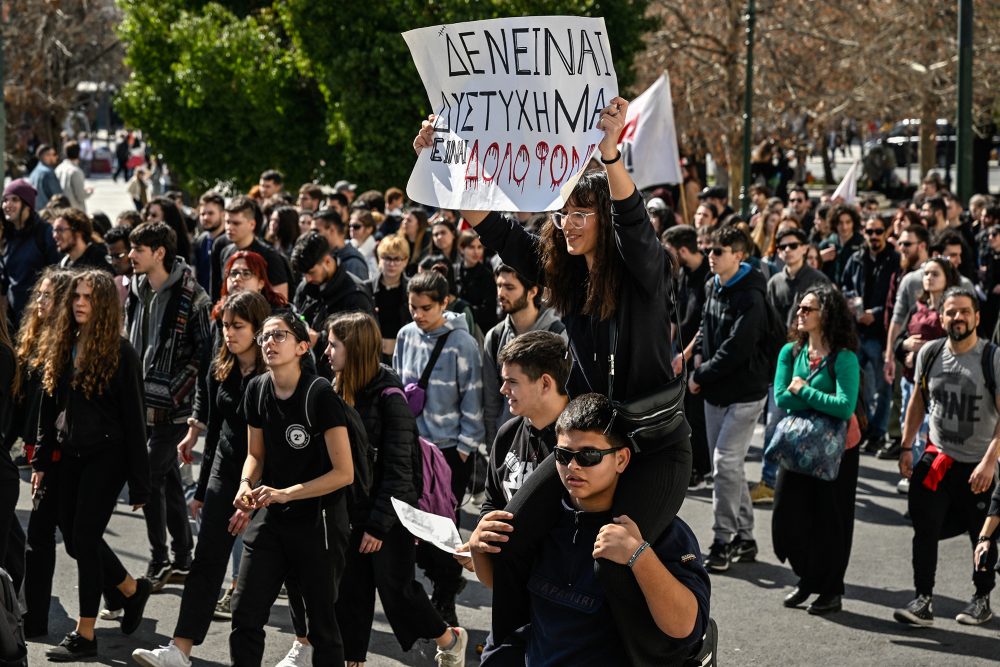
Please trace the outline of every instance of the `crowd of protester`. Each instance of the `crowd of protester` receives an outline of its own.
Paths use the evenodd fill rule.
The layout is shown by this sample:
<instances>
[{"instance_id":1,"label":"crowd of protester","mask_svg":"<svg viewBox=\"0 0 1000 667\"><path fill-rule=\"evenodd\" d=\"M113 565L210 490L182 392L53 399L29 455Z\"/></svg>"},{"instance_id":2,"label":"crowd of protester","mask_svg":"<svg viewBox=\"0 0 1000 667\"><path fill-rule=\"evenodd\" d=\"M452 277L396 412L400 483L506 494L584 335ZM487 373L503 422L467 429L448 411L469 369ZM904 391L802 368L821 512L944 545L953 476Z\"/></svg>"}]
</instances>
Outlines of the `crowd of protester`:
<instances>
[{"instance_id":1,"label":"crowd of protester","mask_svg":"<svg viewBox=\"0 0 1000 667\"><path fill-rule=\"evenodd\" d=\"M362 665L368 657L376 592L401 649L432 640L440 665L465 665L469 638L455 610L469 570L491 591L492 621L481 664L700 664L716 647L709 577L758 557L753 506L772 503L773 552L798 578L783 604L823 616L843 609L861 454L897 459L913 529L914 600L892 614L902 624L931 625L938 540L966 534L973 545L973 595L957 622L977 625L990 621L1000 508L997 486L1000 281L1000 202L976 194L965 208L933 173L909 202L838 201L794 185L777 194L756 183L748 221L732 211L725 188L705 187L686 219L674 212L670 190L637 191L616 149L628 103L617 97L600 115L605 138L560 212L548 214L434 210L407 201L401 189L360 192L349 182L287 190L282 173L268 169L245 196L204 192L190 209L179 194L140 198L114 221L87 213L78 146L40 147L35 172L3 189L2 286L6 317L0 318L0 423L4 440L0 516L0 561L24 599L24 636L47 636L58 528L79 572L77 628L46 654L53 661L71 662L98 656L97 621L117 623L126 635L138 629L148 598L171 584L185 584L169 645L134 651L134 662L151 667L187 667L214 620L229 621L232 664L260 665L269 611L279 595L287 595L295 636L281 665ZM833 424L839 448L833 476L812 475L767 455L759 482L749 485L744 468L756 426L765 423L765 446L784 437L794 418ZM429 497L452 522L478 493L481 519L458 557L413 539L397 518L392 499L423 508ZM102 537L125 486L129 505L145 518L150 558L142 577L129 573ZM702 549L678 512L689 490L711 488L714 539ZM672 423L644 433L621 424L629 405L676 395ZM26 527L17 520L18 467L30 467L33 505ZM413 141L418 152L434 142L430 120ZM432 586L429 595L416 577L418 565ZM199 478L189 473L200 449Z\"/></svg>"}]
</instances>

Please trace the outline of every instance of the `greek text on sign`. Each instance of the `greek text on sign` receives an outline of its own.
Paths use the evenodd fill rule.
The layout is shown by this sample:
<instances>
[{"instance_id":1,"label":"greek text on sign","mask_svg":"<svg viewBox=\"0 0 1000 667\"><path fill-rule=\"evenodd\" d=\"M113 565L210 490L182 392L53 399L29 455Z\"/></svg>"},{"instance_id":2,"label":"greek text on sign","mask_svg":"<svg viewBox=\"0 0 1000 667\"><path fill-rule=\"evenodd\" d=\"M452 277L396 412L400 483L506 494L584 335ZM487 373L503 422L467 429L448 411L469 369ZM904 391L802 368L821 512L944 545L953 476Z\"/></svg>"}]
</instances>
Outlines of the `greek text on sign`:
<instances>
[{"instance_id":1,"label":"greek text on sign","mask_svg":"<svg viewBox=\"0 0 1000 667\"><path fill-rule=\"evenodd\" d=\"M417 29L403 34L425 87L436 118L434 144L421 152L408 182L407 193L412 200L441 208L473 210L542 211L560 208L604 135L598 126L600 111L619 93L603 18L525 17L470 22Z\"/></svg>"}]
</instances>

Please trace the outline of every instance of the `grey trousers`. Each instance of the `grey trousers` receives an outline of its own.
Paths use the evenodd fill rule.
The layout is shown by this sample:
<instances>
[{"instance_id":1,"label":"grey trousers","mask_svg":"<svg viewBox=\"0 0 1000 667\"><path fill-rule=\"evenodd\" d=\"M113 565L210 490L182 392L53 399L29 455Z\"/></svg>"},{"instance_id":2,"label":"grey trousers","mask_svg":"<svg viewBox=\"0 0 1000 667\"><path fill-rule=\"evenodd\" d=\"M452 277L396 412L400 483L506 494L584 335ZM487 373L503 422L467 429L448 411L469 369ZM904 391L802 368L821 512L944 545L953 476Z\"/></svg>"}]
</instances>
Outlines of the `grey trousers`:
<instances>
[{"instance_id":1,"label":"grey trousers","mask_svg":"<svg viewBox=\"0 0 1000 667\"><path fill-rule=\"evenodd\" d=\"M749 540L753 540L754 515L745 473L745 461L756 424L767 401L766 397L754 402L736 403L722 407L705 402L706 433L713 467L713 504L714 520L713 529L715 541L730 543L735 536Z\"/></svg>"}]
</instances>

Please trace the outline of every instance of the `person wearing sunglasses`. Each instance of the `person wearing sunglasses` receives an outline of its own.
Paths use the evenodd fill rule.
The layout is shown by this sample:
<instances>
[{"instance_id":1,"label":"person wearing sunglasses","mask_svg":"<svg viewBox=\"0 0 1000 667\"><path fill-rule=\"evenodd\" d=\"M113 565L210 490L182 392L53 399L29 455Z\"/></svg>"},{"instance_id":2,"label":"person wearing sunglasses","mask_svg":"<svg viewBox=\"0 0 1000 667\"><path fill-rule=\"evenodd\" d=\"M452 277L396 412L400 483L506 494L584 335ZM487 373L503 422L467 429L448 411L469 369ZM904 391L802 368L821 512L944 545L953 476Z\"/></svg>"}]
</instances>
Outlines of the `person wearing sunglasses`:
<instances>
[{"instance_id":1,"label":"person wearing sunglasses","mask_svg":"<svg viewBox=\"0 0 1000 667\"><path fill-rule=\"evenodd\" d=\"M709 625L710 581L700 561L697 542L691 530L678 516L656 540L649 542L633 519L612 511L621 475L632 463L633 453L623 436L610 428L614 410L606 396L590 393L572 400L555 422L556 446L552 453L561 487L545 501L558 507L558 518L540 545L530 569L530 621L524 633L524 645L508 644L484 653L482 665L513 664L517 655L517 664L622 665L622 646L625 626L660 638L657 652L646 655L646 664L681 664L701 648L701 640ZM472 538L476 573L486 586L495 586L492 554L501 552L506 542L519 529L512 513L497 509L484 516ZM610 562L623 571L641 591L640 602L620 615L611 615L610 592L600 581L594 564L599 558Z\"/></svg>"},{"instance_id":2,"label":"person wearing sunglasses","mask_svg":"<svg viewBox=\"0 0 1000 667\"><path fill-rule=\"evenodd\" d=\"M887 338L885 311L890 288L900 270L900 256L886 241L887 225L878 214L868 216L864 223L865 246L854 253L847 261L840 282L841 290L854 306L859 338L858 358L863 371L871 381L865 383L865 405L868 411L868 429L862 444L863 451L874 453L883 446L888 428L889 410L892 397L892 385L886 381L884 370L885 348Z\"/></svg>"},{"instance_id":3,"label":"person wearing sunglasses","mask_svg":"<svg viewBox=\"0 0 1000 667\"><path fill-rule=\"evenodd\" d=\"M795 309L806 291L818 285L830 285L829 279L823 272L808 266L805 262L808 246L806 232L792 228L778 231L775 247L778 257L785 266L768 280L766 296L768 301L789 328L794 325ZM751 500L755 505L773 502L778 467L765 459L762 469L761 480L751 491ZM769 442L778 422L785 416L785 411L776 405L773 387L768 391L767 418L764 443Z\"/></svg>"},{"instance_id":4,"label":"person wearing sunglasses","mask_svg":"<svg viewBox=\"0 0 1000 667\"><path fill-rule=\"evenodd\" d=\"M570 397L596 391L620 402L658 392L673 379L671 320L673 262L656 237L646 207L621 158L618 143L628 112L628 101L616 96L601 112L598 126L604 133L596 153L606 168L584 172L560 210L551 214L537 236L497 212L462 211L462 217L474 227L488 250L498 253L503 262L533 282L544 286L549 306L560 312L573 351L574 368L566 387ZM494 564L495 576L504 579L494 596L492 629L499 641L526 623L530 601L527 596L528 568L536 549L558 517L558 507L533 500L537 492L542 500L560 488L553 461L542 464L508 509L519 518L519 532ZM684 422L670 436L647 443L640 455L644 461L626 471L616 502L616 511L629 514L653 538L660 536L683 502L692 467L688 427ZM618 569L601 567L600 579L609 587L611 604L624 609L639 604L638 593ZM434 118L424 121L413 145L417 152L434 145ZM647 640L626 627L625 651L638 656ZM617 328L617 352L612 348L612 324Z\"/></svg>"},{"instance_id":5,"label":"person wearing sunglasses","mask_svg":"<svg viewBox=\"0 0 1000 667\"><path fill-rule=\"evenodd\" d=\"M248 425L248 451L233 506L254 515L249 524L230 524L236 533L246 528L245 547L232 606L231 659L237 665L261 665L265 647L265 624L285 577L304 584L298 587L308 614L308 643L312 646L313 665L343 665L344 650L334 608L350 530L344 489L355 480L344 404L327 381L303 370L302 361L312 346L304 323L288 310L267 317L255 341L261 347L267 372L250 381L240 411Z\"/></svg>"},{"instance_id":6,"label":"person wearing sunglasses","mask_svg":"<svg viewBox=\"0 0 1000 667\"><path fill-rule=\"evenodd\" d=\"M854 526L855 499L859 465L858 442L861 436L854 415L859 393L860 373L856 352L858 341L852 315L843 296L831 285L818 285L806 291L797 305L793 338L780 352L774 380L774 393L778 406L792 414L811 410L850 423L845 433L845 447L836 478L830 481L782 468L778 476L772 523L772 540L777 558L783 562L787 560L798 579L795 587L784 598L784 607L799 608L811 595L819 595L806 610L815 616L841 610L845 573L849 562Z\"/></svg>"}]
</instances>

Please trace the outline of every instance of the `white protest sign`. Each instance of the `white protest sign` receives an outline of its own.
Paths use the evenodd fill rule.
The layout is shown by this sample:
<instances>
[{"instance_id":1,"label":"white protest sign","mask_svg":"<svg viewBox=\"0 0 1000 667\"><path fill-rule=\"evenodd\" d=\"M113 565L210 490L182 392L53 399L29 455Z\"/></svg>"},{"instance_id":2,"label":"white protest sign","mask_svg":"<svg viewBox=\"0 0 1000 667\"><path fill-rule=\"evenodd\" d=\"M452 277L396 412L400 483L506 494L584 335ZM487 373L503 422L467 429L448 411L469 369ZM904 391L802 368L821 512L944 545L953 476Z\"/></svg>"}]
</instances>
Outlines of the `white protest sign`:
<instances>
[{"instance_id":1,"label":"white protest sign","mask_svg":"<svg viewBox=\"0 0 1000 667\"><path fill-rule=\"evenodd\" d=\"M402 525L415 537L451 554L469 555L468 551L461 552L457 549L464 543L454 523L451 519L422 511L394 497L391 502Z\"/></svg>"},{"instance_id":2,"label":"white protest sign","mask_svg":"<svg viewBox=\"0 0 1000 667\"><path fill-rule=\"evenodd\" d=\"M619 92L603 18L567 17L521 17L470 22L417 29L403 33L437 119L433 147L421 151L407 185L408 198L421 203L449 209L520 211L536 212L559 209L604 135L598 127L600 112Z\"/></svg>"}]
</instances>

